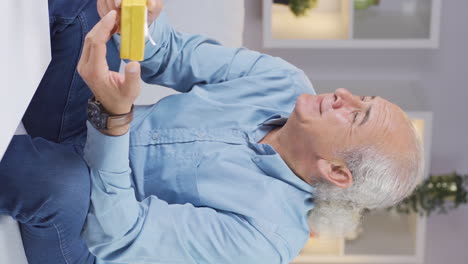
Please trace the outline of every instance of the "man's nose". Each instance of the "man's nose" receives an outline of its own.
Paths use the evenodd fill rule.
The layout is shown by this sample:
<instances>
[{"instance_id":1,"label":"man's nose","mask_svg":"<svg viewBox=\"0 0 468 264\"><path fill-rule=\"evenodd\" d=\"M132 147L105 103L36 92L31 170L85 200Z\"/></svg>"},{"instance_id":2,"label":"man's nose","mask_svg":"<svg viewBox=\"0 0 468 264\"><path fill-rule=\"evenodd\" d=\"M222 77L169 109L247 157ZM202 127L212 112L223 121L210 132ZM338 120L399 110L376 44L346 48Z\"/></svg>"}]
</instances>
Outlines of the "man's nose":
<instances>
[{"instance_id":1,"label":"man's nose","mask_svg":"<svg viewBox=\"0 0 468 264\"><path fill-rule=\"evenodd\" d=\"M337 96L336 106L339 106L335 108L343 107L347 107L352 109L350 110L358 110L360 109L362 104L359 97L355 95L354 95L346 89L344 88L340 88L335 91L335 95Z\"/></svg>"}]
</instances>

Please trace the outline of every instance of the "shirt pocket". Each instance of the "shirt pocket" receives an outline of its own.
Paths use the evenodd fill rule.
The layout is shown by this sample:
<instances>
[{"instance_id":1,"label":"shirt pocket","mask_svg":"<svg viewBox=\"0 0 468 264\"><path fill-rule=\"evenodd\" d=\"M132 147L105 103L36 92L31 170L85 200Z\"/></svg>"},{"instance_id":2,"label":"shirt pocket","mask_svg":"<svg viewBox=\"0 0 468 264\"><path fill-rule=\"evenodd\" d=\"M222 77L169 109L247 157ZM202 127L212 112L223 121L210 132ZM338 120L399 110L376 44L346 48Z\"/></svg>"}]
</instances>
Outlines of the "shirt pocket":
<instances>
[{"instance_id":1,"label":"shirt pocket","mask_svg":"<svg viewBox=\"0 0 468 264\"><path fill-rule=\"evenodd\" d=\"M187 146L183 148L177 143L166 145L157 145L147 146L146 152L147 157L144 169L144 190L145 196L154 195L170 204L180 204L189 203L196 206L200 204L199 195L197 185L197 168L200 163L200 155L196 152L191 152L186 150ZM195 143L183 143L188 145L192 145Z\"/></svg>"}]
</instances>

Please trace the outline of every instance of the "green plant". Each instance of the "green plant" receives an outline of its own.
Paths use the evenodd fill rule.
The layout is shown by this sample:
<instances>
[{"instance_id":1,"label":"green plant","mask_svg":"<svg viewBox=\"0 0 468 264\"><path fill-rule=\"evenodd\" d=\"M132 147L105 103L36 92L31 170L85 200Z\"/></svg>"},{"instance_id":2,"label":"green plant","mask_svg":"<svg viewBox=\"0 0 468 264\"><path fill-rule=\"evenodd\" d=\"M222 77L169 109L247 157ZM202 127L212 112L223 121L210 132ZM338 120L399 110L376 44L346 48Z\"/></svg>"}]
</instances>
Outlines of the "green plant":
<instances>
[{"instance_id":1,"label":"green plant","mask_svg":"<svg viewBox=\"0 0 468 264\"><path fill-rule=\"evenodd\" d=\"M457 208L461 205L468 203L468 194L467 190L468 184L468 175L460 175L454 172L453 174L431 176L418 186L413 193L399 204L388 209L389 210L395 210L400 213L411 213L413 212L428 216L434 212L441 214Z\"/></svg>"},{"instance_id":2,"label":"green plant","mask_svg":"<svg viewBox=\"0 0 468 264\"><path fill-rule=\"evenodd\" d=\"M379 5L380 1L381 0L355 0L354 3L354 8L357 10L363 10L367 9L372 6L377 5Z\"/></svg>"},{"instance_id":3,"label":"green plant","mask_svg":"<svg viewBox=\"0 0 468 264\"><path fill-rule=\"evenodd\" d=\"M317 6L318 0L289 0L289 6L291 11L297 16L302 16L306 15L307 11Z\"/></svg>"}]
</instances>

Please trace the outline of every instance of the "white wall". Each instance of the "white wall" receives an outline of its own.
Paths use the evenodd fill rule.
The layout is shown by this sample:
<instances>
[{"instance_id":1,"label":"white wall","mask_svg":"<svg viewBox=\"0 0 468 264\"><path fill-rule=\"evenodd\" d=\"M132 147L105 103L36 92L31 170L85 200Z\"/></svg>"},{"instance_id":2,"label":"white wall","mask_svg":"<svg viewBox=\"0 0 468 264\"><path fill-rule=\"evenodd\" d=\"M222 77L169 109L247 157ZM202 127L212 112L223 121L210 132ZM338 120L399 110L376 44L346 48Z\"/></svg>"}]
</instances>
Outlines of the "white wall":
<instances>
[{"instance_id":1,"label":"white wall","mask_svg":"<svg viewBox=\"0 0 468 264\"><path fill-rule=\"evenodd\" d=\"M360 80L364 79L383 80L420 80L424 89L423 97L434 114L432 156L430 163L432 173L447 173L455 170L462 173L468 173L468 102L468 28L468 22L465 17L468 10L468 0L444 0L442 14L441 37L441 47L437 50L408 50L404 51L380 50L306 50L274 49L268 50L262 49L262 0L245 0L246 10L244 42L246 47L284 58L304 70L312 81L317 80ZM468 237L468 206L446 216L431 216L428 221L427 231L426 264L433 264L447 263L452 264L466 264L468 260L468 251L464 242Z\"/></svg>"}]
</instances>

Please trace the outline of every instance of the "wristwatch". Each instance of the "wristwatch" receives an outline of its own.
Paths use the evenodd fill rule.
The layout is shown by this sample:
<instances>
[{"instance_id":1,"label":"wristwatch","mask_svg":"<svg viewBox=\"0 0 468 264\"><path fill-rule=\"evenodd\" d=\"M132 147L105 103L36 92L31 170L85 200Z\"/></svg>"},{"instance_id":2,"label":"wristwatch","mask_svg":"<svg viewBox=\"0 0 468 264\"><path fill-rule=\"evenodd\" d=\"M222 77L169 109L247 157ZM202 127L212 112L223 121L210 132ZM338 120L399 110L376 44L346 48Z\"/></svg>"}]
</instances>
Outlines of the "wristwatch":
<instances>
[{"instance_id":1,"label":"wristwatch","mask_svg":"<svg viewBox=\"0 0 468 264\"><path fill-rule=\"evenodd\" d=\"M108 112L98 100L94 96L88 100L87 114L88 120L96 129L101 130L107 130L127 125L133 120L133 110L134 106L132 105L130 112L125 114L117 115L113 115Z\"/></svg>"}]
</instances>

